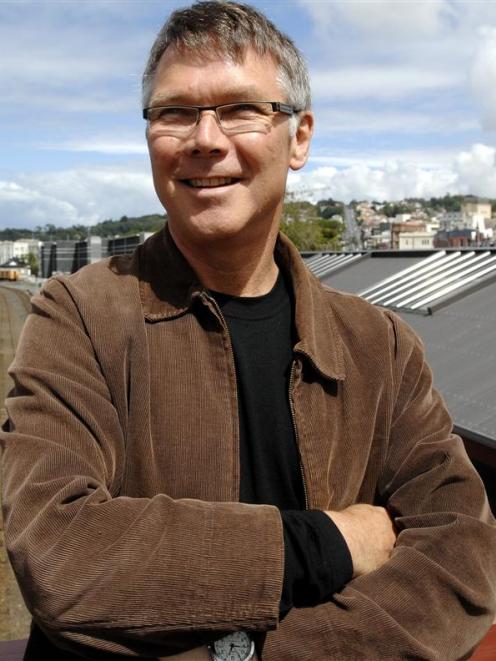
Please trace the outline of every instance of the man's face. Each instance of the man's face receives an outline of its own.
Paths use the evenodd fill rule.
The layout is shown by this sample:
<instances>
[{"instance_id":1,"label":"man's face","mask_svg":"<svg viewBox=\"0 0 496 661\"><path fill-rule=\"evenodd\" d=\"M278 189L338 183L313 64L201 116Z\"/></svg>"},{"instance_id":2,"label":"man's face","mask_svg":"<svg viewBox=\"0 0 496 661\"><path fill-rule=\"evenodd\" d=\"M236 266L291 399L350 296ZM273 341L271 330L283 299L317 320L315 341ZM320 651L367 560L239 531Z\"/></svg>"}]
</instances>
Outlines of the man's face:
<instances>
[{"instance_id":1,"label":"man's face","mask_svg":"<svg viewBox=\"0 0 496 661\"><path fill-rule=\"evenodd\" d=\"M151 123L147 136L156 193L168 213L170 229L175 239L190 245L237 236L249 241L259 239L277 228L283 201L288 168L300 169L306 161L312 129L312 113L303 113L303 122L295 137L291 138L289 131L289 116L279 113L274 115L269 133L253 132L225 135L219 126L213 113L205 112L191 135L185 138L165 135ZM205 58L202 62L197 56L176 51L172 46L164 53L157 70L150 105L212 105L242 101L286 101L277 81L277 67L271 56L261 57L249 48L242 64L222 59Z\"/></svg>"}]
</instances>

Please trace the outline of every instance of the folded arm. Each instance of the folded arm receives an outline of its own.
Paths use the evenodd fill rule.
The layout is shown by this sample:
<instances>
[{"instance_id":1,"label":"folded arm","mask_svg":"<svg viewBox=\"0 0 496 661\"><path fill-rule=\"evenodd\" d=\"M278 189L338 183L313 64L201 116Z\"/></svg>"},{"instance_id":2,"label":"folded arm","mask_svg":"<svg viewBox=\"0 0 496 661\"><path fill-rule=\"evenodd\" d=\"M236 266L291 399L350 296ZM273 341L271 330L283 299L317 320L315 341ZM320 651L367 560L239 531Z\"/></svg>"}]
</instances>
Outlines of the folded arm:
<instances>
[{"instance_id":1,"label":"folded arm","mask_svg":"<svg viewBox=\"0 0 496 661\"><path fill-rule=\"evenodd\" d=\"M119 496L126 459L126 435L83 322L66 286L55 279L33 303L33 312L28 318L11 371L16 387L7 402L11 430L1 435L3 451L3 499L6 542L9 556L27 604L36 622L59 645L99 659L107 652L146 656L162 656L197 646L232 629L266 630L277 625L284 564L284 554L281 516L275 507L171 498L161 493L149 498Z\"/></svg>"}]
</instances>

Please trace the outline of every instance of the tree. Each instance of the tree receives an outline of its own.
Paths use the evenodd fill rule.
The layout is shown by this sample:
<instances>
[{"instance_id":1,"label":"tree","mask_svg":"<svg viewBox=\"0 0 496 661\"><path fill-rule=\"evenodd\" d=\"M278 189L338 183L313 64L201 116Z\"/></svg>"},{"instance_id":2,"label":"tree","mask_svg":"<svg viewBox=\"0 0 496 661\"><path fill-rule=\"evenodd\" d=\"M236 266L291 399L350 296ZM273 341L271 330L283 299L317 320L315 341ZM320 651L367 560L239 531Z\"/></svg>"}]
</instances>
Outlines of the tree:
<instances>
[{"instance_id":1,"label":"tree","mask_svg":"<svg viewBox=\"0 0 496 661\"><path fill-rule=\"evenodd\" d=\"M338 215L344 218L344 206L342 202L335 201L331 198L328 199L317 201L317 205L318 215L322 218L327 219L332 218L332 216Z\"/></svg>"},{"instance_id":2,"label":"tree","mask_svg":"<svg viewBox=\"0 0 496 661\"><path fill-rule=\"evenodd\" d=\"M285 201L283 209L283 222L291 223L296 220L305 221L314 220L318 218L318 213L315 205L307 201Z\"/></svg>"},{"instance_id":3,"label":"tree","mask_svg":"<svg viewBox=\"0 0 496 661\"><path fill-rule=\"evenodd\" d=\"M299 250L341 250L341 235L343 228L343 223L327 216L328 211L336 211L340 214L343 208L341 203L336 203L332 200L327 200L314 204L308 201L299 201L291 200L284 203L281 229L292 241ZM322 217L319 205L326 211L326 217Z\"/></svg>"},{"instance_id":4,"label":"tree","mask_svg":"<svg viewBox=\"0 0 496 661\"><path fill-rule=\"evenodd\" d=\"M344 226L342 221L334 219L321 219L319 222L326 248L333 250L340 250L342 247L342 235Z\"/></svg>"},{"instance_id":5,"label":"tree","mask_svg":"<svg viewBox=\"0 0 496 661\"><path fill-rule=\"evenodd\" d=\"M296 246L300 251L313 250L319 250L323 249L325 242L319 222L314 220L305 221L299 220L295 220L291 222L282 222L281 226L281 230Z\"/></svg>"},{"instance_id":6,"label":"tree","mask_svg":"<svg viewBox=\"0 0 496 661\"><path fill-rule=\"evenodd\" d=\"M39 273L39 262L37 257L33 252L29 252L20 258L30 267L31 274L37 277Z\"/></svg>"}]
</instances>

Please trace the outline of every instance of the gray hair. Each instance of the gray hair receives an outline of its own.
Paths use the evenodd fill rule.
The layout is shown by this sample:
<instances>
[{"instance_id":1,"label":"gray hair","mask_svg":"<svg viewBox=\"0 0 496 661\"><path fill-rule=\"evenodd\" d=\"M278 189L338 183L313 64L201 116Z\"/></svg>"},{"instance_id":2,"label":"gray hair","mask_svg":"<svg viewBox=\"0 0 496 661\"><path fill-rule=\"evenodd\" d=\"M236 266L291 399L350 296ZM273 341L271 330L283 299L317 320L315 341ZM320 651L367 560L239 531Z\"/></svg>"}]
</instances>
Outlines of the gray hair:
<instances>
[{"instance_id":1,"label":"gray hair","mask_svg":"<svg viewBox=\"0 0 496 661\"><path fill-rule=\"evenodd\" d=\"M201 57L222 55L235 62L242 62L247 48L251 47L260 55L271 55L279 67L277 81L286 97L285 101L299 111L310 109L311 97L308 71L303 56L289 37L278 30L275 25L260 12L248 5L230 1L209 0L195 3L189 7L177 10L172 13L160 31L152 47L142 80L142 95L143 107L147 107L151 98L156 70L159 62L166 49L172 45L180 51L196 52ZM289 131L294 134L298 120L293 116Z\"/></svg>"}]
</instances>

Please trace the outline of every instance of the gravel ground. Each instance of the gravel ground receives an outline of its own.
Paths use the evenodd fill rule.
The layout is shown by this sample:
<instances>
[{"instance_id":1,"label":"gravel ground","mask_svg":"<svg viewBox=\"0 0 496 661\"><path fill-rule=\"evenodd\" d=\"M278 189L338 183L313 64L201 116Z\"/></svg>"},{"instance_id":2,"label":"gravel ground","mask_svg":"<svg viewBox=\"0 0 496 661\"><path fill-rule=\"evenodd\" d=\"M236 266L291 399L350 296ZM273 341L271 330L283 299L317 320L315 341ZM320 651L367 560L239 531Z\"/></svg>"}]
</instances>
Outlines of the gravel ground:
<instances>
[{"instance_id":1,"label":"gravel ground","mask_svg":"<svg viewBox=\"0 0 496 661\"><path fill-rule=\"evenodd\" d=\"M23 291L0 286L0 425L4 420L6 416L3 406L4 400L12 384L11 380L7 373L7 369L12 361L19 334L29 309L29 298ZM0 514L0 640L10 640L26 638L29 632L30 617L24 603L5 552L3 532L3 523Z\"/></svg>"}]
</instances>

